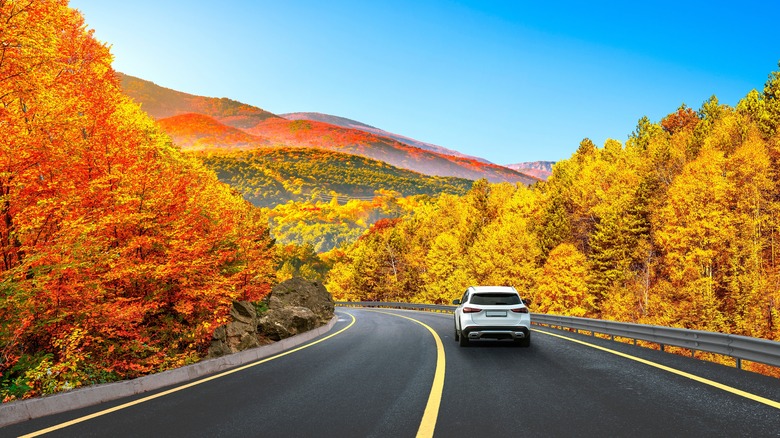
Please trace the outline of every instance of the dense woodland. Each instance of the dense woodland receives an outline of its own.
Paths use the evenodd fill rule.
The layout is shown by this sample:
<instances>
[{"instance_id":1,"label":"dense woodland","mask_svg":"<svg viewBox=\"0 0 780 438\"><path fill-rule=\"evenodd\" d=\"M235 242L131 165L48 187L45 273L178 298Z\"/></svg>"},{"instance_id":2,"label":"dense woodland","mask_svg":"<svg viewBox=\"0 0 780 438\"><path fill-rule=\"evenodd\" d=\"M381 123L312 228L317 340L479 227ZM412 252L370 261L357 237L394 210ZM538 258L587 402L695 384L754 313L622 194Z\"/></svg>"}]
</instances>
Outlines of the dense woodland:
<instances>
[{"instance_id":1,"label":"dense woodland","mask_svg":"<svg viewBox=\"0 0 780 438\"><path fill-rule=\"evenodd\" d=\"M146 374L200 360L216 327L225 321L230 303L237 299L258 300L266 294L275 279L275 254L266 215L241 198L195 159L182 154L139 107L121 93L108 48L86 31L82 17L63 1L0 1L0 130L0 355L0 397L7 400Z\"/></svg>"},{"instance_id":2,"label":"dense woodland","mask_svg":"<svg viewBox=\"0 0 780 438\"><path fill-rule=\"evenodd\" d=\"M712 97L697 111L683 105L656 124L643 117L624 145L612 139L599 148L586 138L572 157L555 165L550 181L532 187L477 182L464 197L444 195L395 220L381 220L347 249L330 273L328 288L340 299L448 303L472 284L513 285L534 302L533 311L707 330L780 340L780 187L777 183L780 165L780 72L772 72L762 92L753 90L732 109Z\"/></svg>"},{"instance_id":3,"label":"dense woodland","mask_svg":"<svg viewBox=\"0 0 780 438\"><path fill-rule=\"evenodd\" d=\"M284 148L222 154L184 154L142 109L122 94L107 46L98 42L66 0L0 3L0 245L0 396L5 401L148 374L202 359L214 328L224 323L231 300L260 300L275 282L297 275L325 280L336 298L448 303L471 284L510 284L532 299L534 311L701 329L780 340L780 132L780 72L772 73L762 92L753 90L733 108L710 99L697 111L683 105L656 124L643 118L624 144L611 139L599 148L586 138L572 158L557 163L548 182L530 186L423 177L360 158L330 152Z\"/></svg>"},{"instance_id":4,"label":"dense woodland","mask_svg":"<svg viewBox=\"0 0 780 438\"><path fill-rule=\"evenodd\" d=\"M373 198L364 200L352 199L341 205L339 197L334 197L327 201L289 202L275 207L267 212L272 235L278 243L285 244L309 245L318 253L330 252L355 241L374 223L381 219L397 217L412 210L430 198L425 194L399 198L397 192L379 190Z\"/></svg>"},{"instance_id":5,"label":"dense woodland","mask_svg":"<svg viewBox=\"0 0 780 438\"><path fill-rule=\"evenodd\" d=\"M266 208L273 237L281 244L309 245L318 253L327 252L356 240L368 227L379 219L396 217L411 209L424 199L444 193L465 194L474 181L459 178L427 176L364 157L320 149L288 147L265 147L249 151L225 152L213 151L194 153L206 167L214 171L220 180L229 184L255 205Z\"/></svg>"}]
</instances>

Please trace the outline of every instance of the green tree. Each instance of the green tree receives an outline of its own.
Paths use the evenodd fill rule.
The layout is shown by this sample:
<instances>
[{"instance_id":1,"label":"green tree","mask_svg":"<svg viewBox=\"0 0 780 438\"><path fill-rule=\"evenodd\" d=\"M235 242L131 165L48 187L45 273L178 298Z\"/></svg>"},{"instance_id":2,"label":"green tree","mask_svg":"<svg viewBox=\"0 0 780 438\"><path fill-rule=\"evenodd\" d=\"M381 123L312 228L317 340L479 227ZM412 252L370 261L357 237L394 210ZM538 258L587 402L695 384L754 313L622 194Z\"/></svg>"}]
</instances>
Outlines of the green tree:
<instances>
[{"instance_id":1,"label":"green tree","mask_svg":"<svg viewBox=\"0 0 780 438\"><path fill-rule=\"evenodd\" d=\"M764 100L766 104L765 107L767 113L763 122L760 126L765 136L769 137L777 133L780 125L780 71L775 71L770 73L767 81L764 86L763 93ZM777 66L780 67L780 61Z\"/></svg>"}]
</instances>

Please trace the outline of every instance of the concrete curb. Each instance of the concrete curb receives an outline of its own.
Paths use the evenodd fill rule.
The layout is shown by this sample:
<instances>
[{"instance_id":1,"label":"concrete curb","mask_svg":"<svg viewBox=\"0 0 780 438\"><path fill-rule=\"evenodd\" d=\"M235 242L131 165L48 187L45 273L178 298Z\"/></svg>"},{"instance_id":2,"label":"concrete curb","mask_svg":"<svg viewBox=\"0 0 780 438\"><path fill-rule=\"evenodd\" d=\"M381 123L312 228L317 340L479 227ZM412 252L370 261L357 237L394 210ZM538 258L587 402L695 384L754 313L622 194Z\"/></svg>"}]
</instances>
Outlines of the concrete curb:
<instances>
[{"instance_id":1,"label":"concrete curb","mask_svg":"<svg viewBox=\"0 0 780 438\"><path fill-rule=\"evenodd\" d=\"M307 332L267 345L212 359L206 360L179 368L130 380L92 386L43 397L0 404L0 427L50 415L77 409L182 383L275 355L293 347L303 344L331 330L338 320L338 316L334 316L328 324Z\"/></svg>"}]
</instances>

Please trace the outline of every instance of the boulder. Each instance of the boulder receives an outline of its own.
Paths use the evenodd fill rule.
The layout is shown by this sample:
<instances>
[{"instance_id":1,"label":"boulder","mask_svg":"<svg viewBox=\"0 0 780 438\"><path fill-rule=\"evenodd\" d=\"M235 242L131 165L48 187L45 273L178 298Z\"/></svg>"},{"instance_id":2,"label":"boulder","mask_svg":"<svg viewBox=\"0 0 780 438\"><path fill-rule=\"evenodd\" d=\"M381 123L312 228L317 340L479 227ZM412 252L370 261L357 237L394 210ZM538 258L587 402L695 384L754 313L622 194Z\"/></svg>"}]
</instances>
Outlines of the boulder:
<instances>
[{"instance_id":1,"label":"boulder","mask_svg":"<svg viewBox=\"0 0 780 438\"><path fill-rule=\"evenodd\" d=\"M226 325L218 327L214 332L209 350L208 357L216 357L241 351L261 345L258 338L256 330L258 320L255 308L250 302L242 301L237 301L233 303L230 312L231 320Z\"/></svg>"},{"instance_id":2,"label":"boulder","mask_svg":"<svg viewBox=\"0 0 780 438\"><path fill-rule=\"evenodd\" d=\"M319 322L319 318L310 308L296 306L270 309L259 319L258 326L258 333L262 336L274 341L278 341L313 329L321 325Z\"/></svg>"},{"instance_id":3,"label":"boulder","mask_svg":"<svg viewBox=\"0 0 780 438\"><path fill-rule=\"evenodd\" d=\"M267 305L269 310L280 309L291 307L304 307L310 309L317 317L320 324L325 324L331 320L334 314L334 302L330 294L321 282L307 280L303 278L297 277L283 282L275 286L266 298Z\"/></svg>"},{"instance_id":4,"label":"boulder","mask_svg":"<svg viewBox=\"0 0 780 438\"><path fill-rule=\"evenodd\" d=\"M263 344L287 338L313 329L329 322L334 314L334 302L324 285L301 278L293 278L275 286L265 300L268 310L258 317L254 304L244 301L234 302L229 313L230 317L228 323L215 329L207 357L213 358L259 346Z\"/></svg>"}]
</instances>

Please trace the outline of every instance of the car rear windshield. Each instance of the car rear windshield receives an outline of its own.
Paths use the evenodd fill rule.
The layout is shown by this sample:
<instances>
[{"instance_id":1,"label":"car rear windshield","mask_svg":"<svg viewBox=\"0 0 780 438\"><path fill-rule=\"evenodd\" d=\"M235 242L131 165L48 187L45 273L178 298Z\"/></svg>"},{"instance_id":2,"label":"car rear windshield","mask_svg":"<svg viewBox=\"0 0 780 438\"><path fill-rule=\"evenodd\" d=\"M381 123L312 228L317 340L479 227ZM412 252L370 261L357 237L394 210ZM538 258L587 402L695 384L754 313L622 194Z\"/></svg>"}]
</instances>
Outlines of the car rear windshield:
<instances>
[{"instance_id":1,"label":"car rear windshield","mask_svg":"<svg viewBox=\"0 0 780 438\"><path fill-rule=\"evenodd\" d=\"M513 305L521 303L520 297L516 294L506 293L479 293L473 295L470 302L473 304L484 305Z\"/></svg>"}]
</instances>

